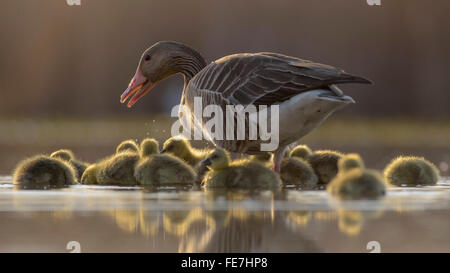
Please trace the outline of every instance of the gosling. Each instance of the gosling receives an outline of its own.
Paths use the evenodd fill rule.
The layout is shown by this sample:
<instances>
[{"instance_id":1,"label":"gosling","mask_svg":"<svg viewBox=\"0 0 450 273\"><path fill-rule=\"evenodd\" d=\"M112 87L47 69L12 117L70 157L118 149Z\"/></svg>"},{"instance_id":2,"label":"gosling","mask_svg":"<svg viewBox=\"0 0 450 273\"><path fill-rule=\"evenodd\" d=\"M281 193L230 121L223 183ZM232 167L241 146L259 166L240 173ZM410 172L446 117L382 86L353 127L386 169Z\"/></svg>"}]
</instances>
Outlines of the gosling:
<instances>
[{"instance_id":1,"label":"gosling","mask_svg":"<svg viewBox=\"0 0 450 273\"><path fill-rule=\"evenodd\" d=\"M70 150L65 149L61 149L52 153L50 156L52 158L58 158L69 163L69 164L73 166L76 171L76 177L78 181L81 181L82 176L84 172L89 165L89 164L76 159L72 151Z\"/></svg>"},{"instance_id":2,"label":"gosling","mask_svg":"<svg viewBox=\"0 0 450 273\"><path fill-rule=\"evenodd\" d=\"M141 157L135 168L134 176L139 183L144 186L165 186L188 185L193 184L196 179L196 175L193 168L182 160L174 156L166 154L158 154L158 147L159 145L157 141L153 139L144 139L141 144Z\"/></svg>"},{"instance_id":3,"label":"gosling","mask_svg":"<svg viewBox=\"0 0 450 273\"><path fill-rule=\"evenodd\" d=\"M301 189L308 190L316 189L318 186L318 177L309 163L304 159L309 156L311 151L308 147L303 145L299 145L290 152L289 157L282 160L281 167L280 176L282 181L284 185L294 185L301 188Z\"/></svg>"},{"instance_id":4,"label":"gosling","mask_svg":"<svg viewBox=\"0 0 450 273\"><path fill-rule=\"evenodd\" d=\"M338 171L338 160L344 155L341 153L336 151L326 150L320 150L316 151L307 157L307 160L312 167L319 178L318 182L319 186L325 186L337 175Z\"/></svg>"},{"instance_id":5,"label":"gosling","mask_svg":"<svg viewBox=\"0 0 450 273\"><path fill-rule=\"evenodd\" d=\"M200 184L205 174L209 169L200 163L214 150L208 149L197 149L191 146L189 141L182 137L178 136L176 137L172 137L165 141L161 153L167 153L172 155L181 159L194 168L197 177L195 183Z\"/></svg>"},{"instance_id":6,"label":"gosling","mask_svg":"<svg viewBox=\"0 0 450 273\"><path fill-rule=\"evenodd\" d=\"M294 147L289 154L290 157L295 157L300 158L306 160L309 156L313 154L312 150L306 145L298 145Z\"/></svg>"},{"instance_id":7,"label":"gosling","mask_svg":"<svg viewBox=\"0 0 450 273\"><path fill-rule=\"evenodd\" d=\"M81 180L81 184L88 185L95 185L99 184L98 181L97 177L100 169L98 164L92 164L86 169L82 176Z\"/></svg>"},{"instance_id":8,"label":"gosling","mask_svg":"<svg viewBox=\"0 0 450 273\"><path fill-rule=\"evenodd\" d=\"M342 200L378 199L386 194L386 185L380 173L376 171L364 169L364 164L359 155L355 154L350 154L342 157L338 162L339 172L337 176L328 184L327 189L330 194Z\"/></svg>"},{"instance_id":9,"label":"gosling","mask_svg":"<svg viewBox=\"0 0 450 273\"><path fill-rule=\"evenodd\" d=\"M75 174L74 168L66 162L62 160L42 155L38 155L19 162L13 174L13 183L23 189L36 189L57 188L66 187L78 183Z\"/></svg>"},{"instance_id":10,"label":"gosling","mask_svg":"<svg viewBox=\"0 0 450 273\"><path fill-rule=\"evenodd\" d=\"M116 154L123 152L134 152L139 153L139 148L135 141L131 139L123 141L117 146L116 150Z\"/></svg>"},{"instance_id":11,"label":"gosling","mask_svg":"<svg viewBox=\"0 0 450 273\"><path fill-rule=\"evenodd\" d=\"M431 185L435 185L439 181L440 177L439 171L437 167L431 162L427 160L422 157L406 156L401 156L396 158L391 161L384 170L384 176L387 182L392 185L399 186L405 185L406 186Z\"/></svg>"},{"instance_id":12,"label":"gosling","mask_svg":"<svg viewBox=\"0 0 450 273\"><path fill-rule=\"evenodd\" d=\"M183 160L191 166L195 167L210 154L213 151L209 149L197 149L192 147L187 139L180 137L170 137L163 145L163 149L160 153L168 153L173 155Z\"/></svg>"},{"instance_id":13,"label":"gosling","mask_svg":"<svg viewBox=\"0 0 450 273\"><path fill-rule=\"evenodd\" d=\"M206 173L202 183L207 188L244 188L248 189L261 188L275 188L279 187L281 183L280 179L276 173L262 164L253 160L239 160L231 162L229 154L225 150L218 148L206 159L201 163L211 169Z\"/></svg>"},{"instance_id":14,"label":"gosling","mask_svg":"<svg viewBox=\"0 0 450 273\"><path fill-rule=\"evenodd\" d=\"M338 169L340 173L346 172L353 169L363 169L365 168L364 163L360 156L358 154L352 153L353 154L348 154L342 157L338 162Z\"/></svg>"},{"instance_id":15,"label":"gosling","mask_svg":"<svg viewBox=\"0 0 450 273\"><path fill-rule=\"evenodd\" d=\"M140 158L140 155L133 151L129 150L127 151L123 151L108 158L99 163L98 164L97 182L101 185L134 186L139 184L134 175L135 167L138 162Z\"/></svg>"},{"instance_id":16,"label":"gosling","mask_svg":"<svg viewBox=\"0 0 450 273\"><path fill-rule=\"evenodd\" d=\"M139 148L134 140L125 140L118 145L116 149L116 154L108 157L92 165L86 169L82 176L81 181L82 184L89 184L126 186L134 186L139 184L134 175L135 167L139 160L140 159Z\"/></svg>"}]
</instances>

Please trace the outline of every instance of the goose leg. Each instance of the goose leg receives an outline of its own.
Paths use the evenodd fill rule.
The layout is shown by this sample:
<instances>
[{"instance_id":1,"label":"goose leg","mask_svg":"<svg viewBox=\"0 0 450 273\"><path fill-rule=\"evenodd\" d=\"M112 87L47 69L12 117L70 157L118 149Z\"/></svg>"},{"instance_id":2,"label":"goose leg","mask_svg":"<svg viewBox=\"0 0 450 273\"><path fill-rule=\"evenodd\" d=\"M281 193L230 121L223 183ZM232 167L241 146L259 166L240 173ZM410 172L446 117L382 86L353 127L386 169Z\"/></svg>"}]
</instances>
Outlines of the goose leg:
<instances>
[{"instance_id":1,"label":"goose leg","mask_svg":"<svg viewBox=\"0 0 450 273\"><path fill-rule=\"evenodd\" d=\"M274 153L274 159L273 157L274 165L274 170L275 172L280 173L280 170L281 162L284 156L286 150L286 146L282 147L281 147L276 151Z\"/></svg>"}]
</instances>

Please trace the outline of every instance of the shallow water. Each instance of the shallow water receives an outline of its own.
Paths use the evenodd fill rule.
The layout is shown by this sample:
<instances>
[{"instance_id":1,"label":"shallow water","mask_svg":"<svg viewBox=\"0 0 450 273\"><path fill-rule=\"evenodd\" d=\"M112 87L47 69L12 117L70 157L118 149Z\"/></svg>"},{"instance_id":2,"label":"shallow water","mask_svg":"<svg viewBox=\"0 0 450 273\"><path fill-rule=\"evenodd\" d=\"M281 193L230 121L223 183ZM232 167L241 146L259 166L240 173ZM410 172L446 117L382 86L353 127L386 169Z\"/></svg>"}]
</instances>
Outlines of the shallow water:
<instances>
[{"instance_id":1,"label":"shallow water","mask_svg":"<svg viewBox=\"0 0 450 273\"><path fill-rule=\"evenodd\" d=\"M0 176L0 252L70 252L66 248L70 241L79 242L82 252L304 252L370 252L369 244L379 245L380 252L450 252L450 179L442 180L437 186L412 188L391 188L384 199L376 201L355 201L339 202L331 197L324 191L303 191L288 189L277 192L211 191L187 189L160 189L156 191L147 191L138 187L90 186L76 185L66 189L54 190L14 190L9 176Z\"/></svg>"}]
</instances>

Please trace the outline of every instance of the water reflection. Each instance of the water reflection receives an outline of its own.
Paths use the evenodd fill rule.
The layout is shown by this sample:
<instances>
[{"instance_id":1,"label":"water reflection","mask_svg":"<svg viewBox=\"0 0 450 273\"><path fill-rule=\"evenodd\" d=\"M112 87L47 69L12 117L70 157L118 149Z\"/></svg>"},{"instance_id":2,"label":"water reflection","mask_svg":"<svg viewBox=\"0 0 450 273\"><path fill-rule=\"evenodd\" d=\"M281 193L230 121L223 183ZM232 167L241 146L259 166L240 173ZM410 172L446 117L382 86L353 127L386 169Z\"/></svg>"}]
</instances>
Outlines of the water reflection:
<instances>
[{"instance_id":1,"label":"water reflection","mask_svg":"<svg viewBox=\"0 0 450 273\"><path fill-rule=\"evenodd\" d=\"M305 191L292 190L255 192L243 191L219 191L183 189L169 189L146 191L136 188L131 189L80 186L54 191L18 191L5 187L0 189L0 218L4 224L0 225L0 234L9 234L10 238L0 235L0 251L5 251L22 239L30 244L20 245L26 249L40 249L36 244L36 238L46 238L38 244L43 244L53 251L65 251L60 248L67 239L84 241L84 251L118 251L219 252L288 252L365 251L365 242L372 240L385 240L384 245L394 250L405 242L409 242L410 251L421 251L428 246L432 250L449 250L450 238L448 234L450 205L450 185L442 184L437 187L429 187L409 189L393 188L384 200L339 202L322 191ZM32 227L33 234L19 227ZM389 247L390 241L398 243ZM411 240L411 235L418 239Z\"/></svg>"},{"instance_id":2,"label":"water reflection","mask_svg":"<svg viewBox=\"0 0 450 273\"><path fill-rule=\"evenodd\" d=\"M284 213L257 212L253 212L237 209L226 211L213 211L209 213L213 216L208 218L214 221L205 227L200 218L196 222L192 222L187 231L181 238L178 249L179 252L319 252L320 250L312 241L305 238L300 232L291 230L283 223Z\"/></svg>"}]
</instances>

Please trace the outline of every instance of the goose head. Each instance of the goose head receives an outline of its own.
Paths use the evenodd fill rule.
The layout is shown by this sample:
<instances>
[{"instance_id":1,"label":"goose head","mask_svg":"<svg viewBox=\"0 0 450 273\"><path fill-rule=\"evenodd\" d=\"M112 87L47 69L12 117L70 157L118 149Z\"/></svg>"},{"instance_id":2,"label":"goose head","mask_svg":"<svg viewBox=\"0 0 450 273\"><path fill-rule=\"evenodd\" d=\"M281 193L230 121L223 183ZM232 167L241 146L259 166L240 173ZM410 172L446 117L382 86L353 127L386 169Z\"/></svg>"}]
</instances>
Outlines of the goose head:
<instances>
[{"instance_id":1,"label":"goose head","mask_svg":"<svg viewBox=\"0 0 450 273\"><path fill-rule=\"evenodd\" d=\"M159 152L159 144L156 140L151 138L146 138L148 139L144 139L141 143L141 150L140 148L141 153L141 157L146 157L151 155L156 154Z\"/></svg>"},{"instance_id":2,"label":"goose head","mask_svg":"<svg viewBox=\"0 0 450 273\"><path fill-rule=\"evenodd\" d=\"M165 141L163 145L163 150L162 148L161 153L170 153L180 158L185 158L189 156L191 147L189 141L183 138L179 137L172 137Z\"/></svg>"},{"instance_id":3,"label":"goose head","mask_svg":"<svg viewBox=\"0 0 450 273\"><path fill-rule=\"evenodd\" d=\"M128 87L121 96L121 103L123 103L129 98L131 98L127 105L129 107L133 106L136 102L148 93L154 86L158 82L176 73L181 73L190 79L199 71L203 68L206 64L202 56L197 52L188 46L181 43L170 41L160 41L144 51L139 61L137 69L134 76L131 80Z\"/></svg>"},{"instance_id":4,"label":"goose head","mask_svg":"<svg viewBox=\"0 0 450 273\"><path fill-rule=\"evenodd\" d=\"M229 164L230 160L230 157L228 153L224 150L220 148L217 148L208 158L203 161L202 160L202 165L207 167L213 170L218 170L226 168Z\"/></svg>"}]
</instances>

